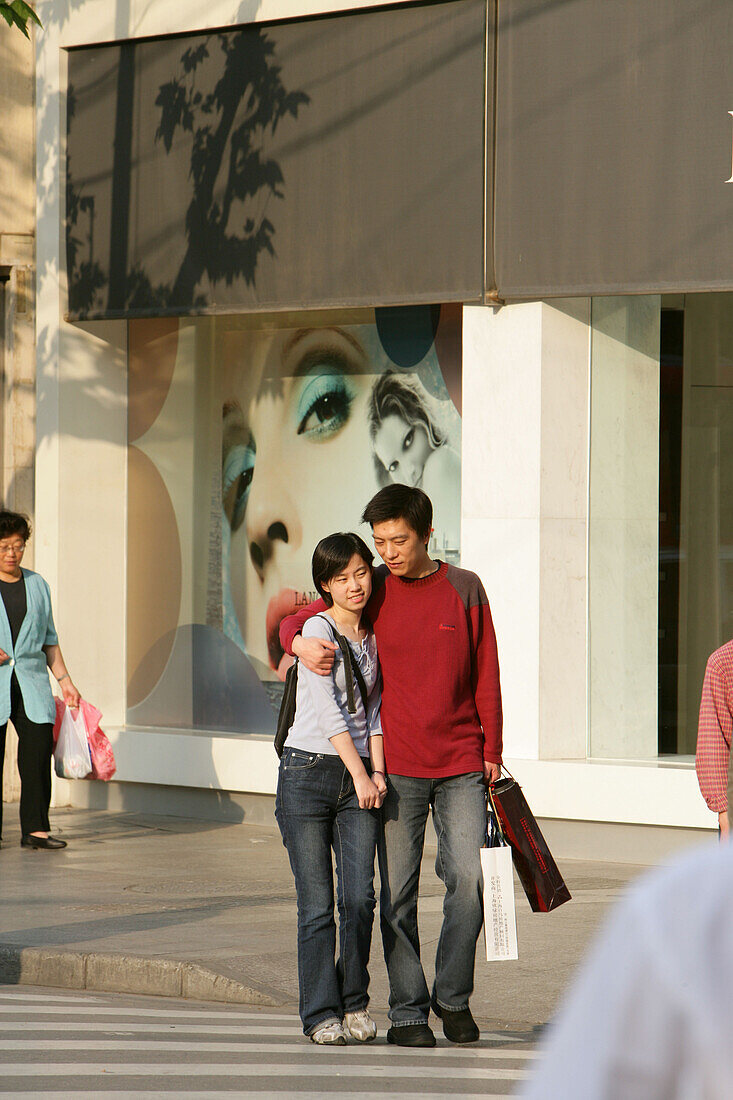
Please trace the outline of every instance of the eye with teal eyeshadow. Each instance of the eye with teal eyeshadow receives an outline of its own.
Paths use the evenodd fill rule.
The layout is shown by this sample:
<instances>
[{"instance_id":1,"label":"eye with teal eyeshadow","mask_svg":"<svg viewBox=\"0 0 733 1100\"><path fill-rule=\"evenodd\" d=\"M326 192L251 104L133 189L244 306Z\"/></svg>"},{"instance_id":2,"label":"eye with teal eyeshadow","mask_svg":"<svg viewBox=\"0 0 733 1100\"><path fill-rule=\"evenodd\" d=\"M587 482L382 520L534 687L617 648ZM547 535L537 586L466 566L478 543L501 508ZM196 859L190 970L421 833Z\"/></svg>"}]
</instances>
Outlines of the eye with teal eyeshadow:
<instances>
[{"instance_id":1,"label":"eye with teal eyeshadow","mask_svg":"<svg viewBox=\"0 0 733 1100\"><path fill-rule=\"evenodd\" d=\"M252 447L237 445L228 452L224 465L222 483L222 494L225 500L234 485L234 500L232 510L231 528L234 532L240 527L245 517L246 507L255 466L255 452Z\"/></svg>"},{"instance_id":2,"label":"eye with teal eyeshadow","mask_svg":"<svg viewBox=\"0 0 733 1100\"><path fill-rule=\"evenodd\" d=\"M352 404L355 397L355 391L349 378L336 366L325 363L318 363L313 367L304 381L303 389L298 399L296 411L297 434L306 436L317 441L325 439L336 433L349 419Z\"/></svg>"}]
</instances>

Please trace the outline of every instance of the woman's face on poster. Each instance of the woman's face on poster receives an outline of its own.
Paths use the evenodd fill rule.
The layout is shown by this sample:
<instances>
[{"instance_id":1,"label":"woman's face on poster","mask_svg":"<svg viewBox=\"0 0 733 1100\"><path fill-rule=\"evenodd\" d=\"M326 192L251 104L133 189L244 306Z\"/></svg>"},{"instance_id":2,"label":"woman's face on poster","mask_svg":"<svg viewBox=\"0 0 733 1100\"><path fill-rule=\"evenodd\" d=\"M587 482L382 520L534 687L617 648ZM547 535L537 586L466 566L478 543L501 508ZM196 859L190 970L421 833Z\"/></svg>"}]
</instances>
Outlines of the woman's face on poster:
<instances>
[{"instance_id":1,"label":"woman's face on poster","mask_svg":"<svg viewBox=\"0 0 733 1100\"><path fill-rule=\"evenodd\" d=\"M358 329L325 328L258 333L231 331L221 339L224 373L223 408L223 505L230 532L230 584L234 608L249 655L261 664L260 672L278 668L282 655L277 633L281 619L314 596L310 567L312 551L319 539L333 531L357 528L364 505L378 488L368 432L368 406L374 374L381 369L371 363Z\"/></svg>"},{"instance_id":2,"label":"woman's face on poster","mask_svg":"<svg viewBox=\"0 0 733 1100\"><path fill-rule=\"evenodd\" d=\"M420 422L412 424L394 412L384 417L374 435L373 445L375 453L392 482L414 486L421 486L425 464L432 452L426 429Z\"/></svg>"}]
</instances>

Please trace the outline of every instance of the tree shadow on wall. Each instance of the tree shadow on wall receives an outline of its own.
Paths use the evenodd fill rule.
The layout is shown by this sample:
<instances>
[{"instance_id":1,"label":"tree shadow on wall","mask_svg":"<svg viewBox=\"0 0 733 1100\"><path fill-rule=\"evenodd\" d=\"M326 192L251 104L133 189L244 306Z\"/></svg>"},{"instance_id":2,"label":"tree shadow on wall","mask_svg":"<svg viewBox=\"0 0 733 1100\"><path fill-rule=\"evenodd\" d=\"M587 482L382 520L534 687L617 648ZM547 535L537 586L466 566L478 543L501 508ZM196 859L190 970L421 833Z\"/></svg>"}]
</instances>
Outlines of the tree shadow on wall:
<instances>
[{"instance_id":1,"label":"tree shadow on wall","mask_svg":"<svg viewBox=\"0 0 733 1100\"><path fill-rule=\"evenodd\" d=\"M284 176L278 161L266 155L266 144L284 117L297 118L299 109L311 101L307 93L286 89L275 56L275 44L262 29L248 28L242 31L214 34L200 40L181 54L178 74L161 85L154 105L160 110L156 138L170 154L175 142L190 134L190 199L184 218L186 249L178 271L169 282L154 284L140 261L128 266L128 244L133 164L133 110L135 91L135 44L123 44L119 49L111 206L109 278L93 257L93 197L81 195L68 172L67 215L67 248L71 314L88 316L101 309L100 290L108 283L107 311L181 311L207 306L207 299L195 290L204 277L214 284L223 280L229 286L239 278L253 286L261 253L274 254L275 227L266 213L270 199L284 199ZM89 259L80 263L79 238L74 231L82 214L89 218ZM211 90L205 89L206 77L214 65L219 76ZM70 96L69 124L73 116L73 102Z\"/></svg>"},{"instance_id":2,"label":"tree shadow on wall","mask_svg":"<svg viewBox=\"0 0 733 1100\"><path fill-rule=\"evenodd\" d=\"M94 259L95 246L94 242L95 198L74 185L67 145L66 200L66 240L69 293L69 309L72 314L84 314L93 309L98 293L106 284L108 280L99 262ZM70 83L67 94L67 124L69 129L75 116L77 103L74 87ZM89 259L81 259L85 245Z\"/></svg>"}]
</instances>

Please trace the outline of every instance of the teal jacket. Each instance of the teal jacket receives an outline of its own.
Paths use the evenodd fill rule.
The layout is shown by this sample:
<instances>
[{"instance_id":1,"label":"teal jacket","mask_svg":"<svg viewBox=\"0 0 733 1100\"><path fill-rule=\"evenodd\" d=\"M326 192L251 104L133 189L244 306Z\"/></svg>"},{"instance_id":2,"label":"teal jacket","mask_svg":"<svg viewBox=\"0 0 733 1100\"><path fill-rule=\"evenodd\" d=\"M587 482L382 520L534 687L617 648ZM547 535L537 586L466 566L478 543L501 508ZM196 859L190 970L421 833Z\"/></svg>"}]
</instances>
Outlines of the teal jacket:
<instances>
[{"instance_id":1,"label":"teal jacket","mask_svg":"<svg viewBox=\"0 0 733 1100\"><path fill-rule=\"evenodd\" d=\"M0 648L11 657L0 666L0 725L8 721L11 709L11 682L13 671L16 675L27 716L33 723L55 722L55 706L50 684L46 659L42 646L58 644L58 639L53 619L49 584L38 574L23 567L27 601L27 610L14 647L12 642L9 622L3 601L0 598Z\"/></svg>"}]
</instances>

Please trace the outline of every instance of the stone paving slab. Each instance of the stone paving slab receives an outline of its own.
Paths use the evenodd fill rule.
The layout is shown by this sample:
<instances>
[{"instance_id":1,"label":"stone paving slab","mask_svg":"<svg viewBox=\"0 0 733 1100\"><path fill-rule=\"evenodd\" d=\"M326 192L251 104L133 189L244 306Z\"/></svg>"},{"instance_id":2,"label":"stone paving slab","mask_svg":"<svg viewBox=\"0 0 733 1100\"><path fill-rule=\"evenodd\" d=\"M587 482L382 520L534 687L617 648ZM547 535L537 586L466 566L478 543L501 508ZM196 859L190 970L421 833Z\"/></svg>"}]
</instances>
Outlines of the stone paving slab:
<instances>
[{"instance_id":1,"label":"stone paving slab","mask_svg":"<svg viewBox=\"0 0 733 1100\"><path fill-rule=\"evenodd\" d=\"M297 1004L296 923L295 893L288 861L276 828L212 823L199 820L82 810L53 810L52 830L70 844L60 853L21 849L13 805L7 805L0 863L0 981L137 993L149 993L274 1006ZM561 867L574 899L551 914L534 914L517 884L519 961L487 964L478 951L473 1009L477 1018L504 1026L532 1026L546 1023L606 910L642 868L618 864L564 861ZM421 875L420 924L426 971L429 979L441 921L443 889L433 870L434 852L427 851ZM386 1008L388 988L377 927L373 942L371 997L375 1009Z\"/></svg>"}]
</instances>

